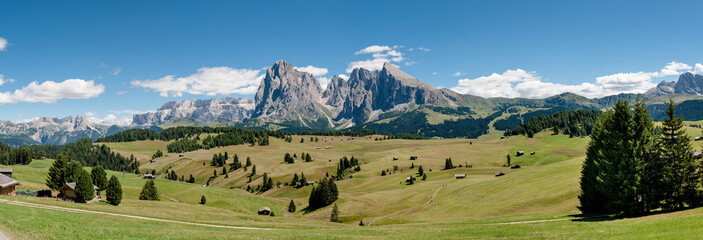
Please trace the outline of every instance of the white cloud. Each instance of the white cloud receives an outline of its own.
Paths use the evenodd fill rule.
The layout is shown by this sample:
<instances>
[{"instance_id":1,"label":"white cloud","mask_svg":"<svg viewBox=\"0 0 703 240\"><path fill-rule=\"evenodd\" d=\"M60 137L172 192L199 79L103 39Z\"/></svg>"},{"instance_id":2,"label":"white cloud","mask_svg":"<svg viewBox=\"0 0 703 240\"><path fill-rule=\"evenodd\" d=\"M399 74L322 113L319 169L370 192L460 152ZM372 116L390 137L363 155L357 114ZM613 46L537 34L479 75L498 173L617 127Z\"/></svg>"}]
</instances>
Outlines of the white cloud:
<instances>
[{"instance_id":1,"label":"white cloud","mask_svg":"<svg viewBox=\"0 0 703 240\"><path fill-rule=\"evenodd\" d=\"M420 48L417 48L417 50L424 51L430 51L430 49L422 47L418 47Z\"/></svg>"},{"instance_id":2,"label":"white cloud","mask_svg":"<svg viewBox=\"0 0 703 240\"><path fill-rule=\"evenodd\" d=\"M373 46L369 46L355 53L357 55L361 54L376 53L380 52L387 51L391 50L391 47L387 46L371 45Z\"/></svg>"},{"instance_id":3,"label":"white cloud","mask_svg":"<svg viewBox=\"0 0 703 240\"><path fill-rule=\"evenodd\" d=\"M456 86L451 89L457 92L487 97L506 97L543 98L559 94L565 92L569 92L591 98L601 97L621 93L643 93L656 86L652 79L681 74L692 69L689 65L678 62L671 62L659 71L653 72L619 73L605 76L597 77L595 84L591 83L584 83L577 85L568 85L541 81L543 79L535 72L531 72L520 69L512 70L508 70L501 74L496 73L486 76L470 79L461 79Z\"/></svg>"},{"instance_id":4,"label":"white cloud","mask_svg":"<svg viewBox=\"0 0 703 240\"><path fill-rule=\"evenodd\" d=\"M308 65L310 66L302 67L294 67L296 70L309 73L313 75L314 76L322 76L328 73L328 69L326 68L314 67L316 66Z\"/></svg>"},{"instance_id":5,"label":"white cloud","mask_svg":"<svg viewBox=\"0 0 703 240\"><path fill-rule=\"evenodd\" d=\"M355 61L351 62L346 70L347 73L351 73L354 69L359 68L363 68L371 71L380 70L382 69L384 63L389 61L388 59L380 58L376 58L376 59L357 61Z\"/></svg>"},{"instance_id":6,"label":"white cloud","mask_svg":"<svg viewBox=\"0 0 703 240\"><path fill-rule=\"evenodd\" d=\"M127 91L118 91L117 94L119 95L123 95L127 93Z\"/></svg>"},{"instance_id":7,"label":"white cloud","mask_svg":"<svg viewBox=\"0 0 703 240\"><path fill-rule=\"evenodd\" d=\"M14 79L6 79L5 80L4 75L0 74L0 86L1 86L6 83L9 82L11 83L14 82Z\"/></svg>"},{"instance_id":8,"label":"white cloud","mask_svg":"<svg viewBox=\"0 0 703 240\"><path fill-rule=\"evenodd\" d=\"M436 72L434 72L431 74L436 76L438 73Z\"/></svg>"},{"instance_id":9,"label":"white cloud","mask_svg":"<svg viewBox=\"0 0 703 240\"><path fill-rule=\"evenodd\" d=\"M204 95L209 96L235 94L254 94L265 75L260 74L260 70L244 69L235 69L228 67L205 67L198 69L198 72L189 76L177 78L172 74L156 80L136 80L131 82L132 86L148 89L159 93L163 97L179 97L186 93L197 95Z\"/></svg>"},{"instance_id":10,"label":"white cloud","mask_svg":"<svg viewBox=\"0 0 703 240\"><path fill-rule=\"evenodd\" d=\"M13 92L0 92L0 105L7 104L12 104L22 102L31 102L54 103L61 99L86 99L96 97L105 91L105 86L101 84L97 84L93 81L87 81L79 79L69 79L62 82L47 81L40 84L35 81L24 87Z\"/></svg>"},{"instance_id":11,"label":"white cloud","mask_svg":"<svg viewBox=\"0 0 703 240\"><path fill-rule=\"evenodd\" d=\"M387 46L372 45L361 50L356 52L355 55L364 54L371 54L372 59L363 60L355 61L350 62L346 70L347 73L351 73L354 69L359 68L364 68L368 70L373 71L382 69L384 63L388 62L392 64L392 62L409 66L413 65L417 62L412 61L404 62L406 59L403 53L398 50L404 47L395 45L391 47Z\"/></svg>"},{"instance_id":12,"label":"white cloud","mask_svg":"<svg viewBox=\"0 0 703 240\"><path fill-rule=\"evenodd\" d=\"M4 51L8 45L8 41L4 38L0 37L0 51Z\"/></svg>"},{"instance_id":13,"label":"white cloud","mask_svg":"<svg viewBox=\"0 0 703 240\"><path fill-rule=\"evenodd\" d=\"M703 73L703 64L697 63L695 65L694 73Z\"/></svg>"},{"instance_id":14,"label":"white cloud","mask_svg":"<svg viewBox=\"0 0 703 240\"><path fill-rule=\"evenodd\" d=\"M349 76L344 74L338 74L340 75L336 75L346 81L347 80L349 79Z\"/></svg>"},{"instance_id":15,"label":"white cloud","mask_svg":"<svg viewBox=\"0 0 703 240\"><path fill-rule=\"evenodd\" d=\"M132 116L118 116L114 114L108 114L104 117L99 117L99 115L93 112L88 112L87 114L86 112L86 117L90 122L102 125L115 125L126 126L131 124L132 122ZM90 114L92 115L87 115Z\"/></svg>"},{"instance_id":16,"label":"white cloud","mask_svg":"<svg viewBox=\"0 0 703 240\"><path fill-rule=\"evenodd\" d=\"M112 74L114 76L118 76L119 74L122 70L122 68L115 68L109 73Z\"/></svg>"},{"instance_id":17,"label":"white cloud","mask_svg":"<svg viewBox=\"0 0 703 240\"><path fill-rule=\"evenodd\" d=\"M466 74L458 71L454 73L453 72L452 76L457 77L463 75L464 75Z\"/></svg>"},{"instance_id":18,"label":"white cloud","mask_svg":"<svg viewBox=\"0 0 703 240\"><path fill-rule=\"evenodd\" d=\"M324 77L319 77L315 78L317 79L321 86L321 87L323 90L327 88L327 86L330 82L330 78Z\"/></svg>"}]
</instances>

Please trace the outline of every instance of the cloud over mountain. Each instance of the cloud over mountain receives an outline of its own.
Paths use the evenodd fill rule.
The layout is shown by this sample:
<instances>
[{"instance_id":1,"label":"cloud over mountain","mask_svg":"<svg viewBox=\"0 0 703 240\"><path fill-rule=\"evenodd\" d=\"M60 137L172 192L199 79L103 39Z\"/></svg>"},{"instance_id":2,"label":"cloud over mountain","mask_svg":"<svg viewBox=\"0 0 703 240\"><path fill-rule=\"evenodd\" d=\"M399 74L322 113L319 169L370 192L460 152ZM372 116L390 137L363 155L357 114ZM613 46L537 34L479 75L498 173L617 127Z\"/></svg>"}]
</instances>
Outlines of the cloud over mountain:
<instances>
[{"instance_id":1,"label":"cloud over mountain","mask_svg":"<svg viewBox=\"0 0 703 240\"><path fill-rule=\"evenodd\" d=\"M62 82L47 81L40 84L36 81L35 81L20 89L17 89L12 92L0 92L0 105L7 104L12 104L22 102L29 102L54 103L62 99L84 99L93 98L98 96L105 91L105 86L101 84L96 84L93 80L88 81L80 79L69 79Z\"/></svg>"},{"instance_id":2,"label":"cloud over mountain","mask_svg":"<svg viewBox=\"0 0 703 240\"><path fill-rule=\"evenodd\" d=\"M184 77L176 77L172 74L159 79L153 80L135 80L131 82L132 86L144 88L158 93L163 97L179 97L186 93L197 95L204 95L209 96L235 94L251 94L255 93L263 77L259 70L245 69L235 69L228 67L205 67L198 69L197 73Z\"/></svg>"}]
</instances>

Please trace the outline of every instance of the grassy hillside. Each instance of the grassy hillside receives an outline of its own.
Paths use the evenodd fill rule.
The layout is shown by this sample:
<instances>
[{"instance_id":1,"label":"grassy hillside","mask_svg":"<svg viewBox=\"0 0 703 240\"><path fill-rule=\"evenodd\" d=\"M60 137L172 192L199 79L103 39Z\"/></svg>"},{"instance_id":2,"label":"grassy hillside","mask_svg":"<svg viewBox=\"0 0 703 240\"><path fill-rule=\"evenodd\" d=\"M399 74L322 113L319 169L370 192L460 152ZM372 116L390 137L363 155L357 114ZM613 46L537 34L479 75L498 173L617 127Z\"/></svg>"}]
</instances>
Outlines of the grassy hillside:
<instances>
[{"instance_id":1,"label":"grassy hillside","mask_svg":"<svg viewBox=\"0 0 703 240\"><path fill-rule=\"evenodd\" d=\"M699 226L703 221L703 210L699 209L630 219L614 219L581 221L571 215L577 214L579 173L587 139L542 133L533 138L514 136L501 140L498 135L476 139L392 140L375 141L376 136L358 138L318 136L319 142L309 142L311 136L294 136L291 143L272 137L269 146L238 145L185 153L183 158L173 153L149 163L150 156L158 149L165 149L166 141L147 141L107 144L121 154L134 154L142 162L141 171L155 170L160 174L171 168L181 175L195 175L196 184L157 179L156 186L164 196L157 202L137 201L139 192L145 181L136 175L109 171L108 175L118 175L125 193L122 204L116 207L103 203L77 204L54 200L19 196L11 197L1 196L0 200L7 200L163 219L230 226L261 227L278 229L273 231L230 229L159 222L114 216L69 212L0 203L0 230L17 239L46 238L210 239L217 238L347 239L352 238L375 239L478 238L571 238L588 239L599 238L690 238L703 234ZM340 192L338 203L342 224L328 222L331 206L309 212L304 212L311 187L296 188L284 186L259 194L251 194L240 189L261 184L260 176L265 172L276 182L290 181L295 173L304 173L308 180L316 181L336 171L336 164L341 156L354 156L360 160L361 171L353 174L351 179L337 181ZM36 160L26 166L0 166L13 168L21 189L43 189L46 171L52 160ZM218 173L222 170L208 165L214 153L237 154L243 163L249 156L258 171L252 182L246 182L252 168L230 172L228 179ZM287 152L293 154L310 153L316 161L283 164L283 155ZM421 164L429 177L424 181L419 179L412 185L404 184L405 178L415 174ZM260 206L269 206L276 213L275 217L256 215ZM507 154L512 154L512 163L522 165L520 169L503 168ZM292 198L297 204L298 213L286 213L287 205ZM441 170L448 156L459 169ZM208 188L202 186L213 173L217 169L218 175ZM360 219L367 223L376 220L371 227L357 227ZM701 136L701 129L689 128L690 135ZM535 155L515 156L516 151L535 152ZM199 205L200 196L207 196L207 205ZM467 179L455 179L454 174L467 174ZM392 174L382 177L380 171L390 169ZM495 172L504 172L506 176L494 177ZM418 160L410 161L408 156L418 156ZM507 112L499 118L511 116Z\"/></svg>"}]
</instances>

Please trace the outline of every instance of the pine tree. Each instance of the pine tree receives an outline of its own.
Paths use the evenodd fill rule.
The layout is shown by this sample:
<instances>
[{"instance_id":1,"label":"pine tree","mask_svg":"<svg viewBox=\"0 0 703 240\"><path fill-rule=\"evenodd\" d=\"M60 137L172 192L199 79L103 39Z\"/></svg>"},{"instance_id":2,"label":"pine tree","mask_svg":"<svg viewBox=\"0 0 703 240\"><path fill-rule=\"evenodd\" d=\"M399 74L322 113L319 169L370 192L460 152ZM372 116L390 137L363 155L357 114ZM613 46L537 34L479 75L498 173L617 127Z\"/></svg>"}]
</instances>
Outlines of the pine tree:
<instances>
[{"instance_id":1,"label":"pine tree","mask_svg":"<svg viewBox=\"0 0 703 240\"><path fill-rule=\"evenodd\" d=\"M64 180L66 183L77 182L77 179L83 170L83 168L80 162L74 161L70 161L64 169L63 174L64 172Z\"/></svg>"},{"instance_id":2,"label":"pine tree","mask_svg":"<svg viewBox=\"0 0 703 240\"><path fill-rule=\"evenodd\" d=\"M104 168L100 166L98 166L93 168L92 167L91 172L92 184L99 188L98 193L99 195L99 192L104 190L107 188L108 182Z\"/></svg>"},{"instance_id":3,"label":"pine tree","mask_svg":"<svg viewBox=\"0 0 703 240\"><path fill-rule=\"evenodd\" d=\"M147 180L141 191L139 199L142 200L154 200L158 201L159 200L158 191L155 185L153 180L149 179L151 180Z\"/></svg>"},{"instance_id":4,"label":"pine tree","mask_svg":"<svg viewBox=\"0 0 703 240\"><path fill-rule=\"evenodd\" d=\"M364 222L363 224L363 220L364 219L360 220L359 226L365 226Z\"/></svg>"},{"instance_id":5,"label":"pine tree","mask_svg":"<svg viewBox=\"0 0 703 240\"><path fill-rule=\"evenodd\" d=\"M611 110L602 115L595 125L590 141L586 149L586 158L582 166L580 184L581 192L578 198L580 202L581 206L578 207L582 213L605 213L605 206L606 204L604 196L600 188L600 182L598 179L600 172L599 162L603 161L600 150L604 148L605 138L608 138L605 125L613 115Z\"/></svg>"},{"instance_id":6,"label":"pine tree","mask_svg":"<svg viewBox=\"0 0 703 240\"><path fill-rule=\"evenodd\" d=\"M507 154L506 158L507 160L507 166L510 166L511 164L511 158L510 154Z\"/></svg>"},{"instance_id":7,"label":"pine tree","mask_svg":"<svg viewBox=\"0 0 703 240\"><path fill-rule=\"evenodd\" d=\"M700 187L701 174L698 170L699 166L693 157L693 148L691 144L690 139L683 127L683 118L675 116L675 106L673 100L670 100L666 112L666 118L663 122L662 131L658 143L661 157L666 165L664 169L669 170L663 181L667 182L667 188L665 189L664 202L664 209L683 208L687 204L690 206L697 206L701 204L700 195L697 189Z\"/></svg>"},{"instance_id":8,"label":"pine tree","mask_svg":"<svg viewBox=\"0 0 703 240\"><path fill-rule=\"evenodd\" d=\"M291 198L291 200L288 207L288 211L291 213L295 212L296 210L296 206L293 200Z\"/></svg>"},{"instance_id":9,"label":"pine tree","mask_svg":"<svg viewBox=\"0 0 703 240\"><path fill-rule=\"evenodd\" d=\"M81 171L77 174L76 178L76 182L75 193L78 201L82 202L86 202L93 199L95 196L94 194L95 192L90 174L86 170L81 169Z\"/></svg>"},{"instance_id":10,"label":"pine tree","mask_svg":"<svg viewBox=\"0 0 703 240\"><path fill-rule=\"evenodd\" d=\"M427 178L427 174L426 173L422 175L422 179L424 182Z\"/></svg>"},{"instance_id":11,"label":"pine tree","mask_svg":"<svg viewBox=\"0 0 703 240\"><path fill-rule=\"evenodd\" d=\"M106 194L107 202L112 205L117 206L121 203L122 197L122 192L121 185L117 177L113 175L110 179L106 190Z\"/></svg>"},{"instance_id":12,"label":"pine tree","mask_svg":"<svg viewBox=\"0 0 703 240\"><path fill-rule=\"evenodd\" d=\"M190 183L194 183L195 181L195 180L192 174L191 173L188 181Z\"/></svg>"},{"instance_id":13,"label":"pine tree","mask_svg":"<svg viewBox=\"0 0 703 240\"><path fill-rule=\"evenodd\" d=\"M247 157L246 161L246 165L244 166L248 167L252 165L252 163L250 157Z\"/></svg>"},{"instance_id":14,"label":"pine tree","mask_svg":"<svg viewBox=\"0 0 703 240\"><path fill-rule=\"evenodd\" d=\"M447 169L453 169L454 167L452 163L452 162L451 158L447 158L446 160L445 158L445 169L444 167L445 171Z\"/></svg>"},{"instance_id":15,"label":"pine tree","mask_svg":"<svg viewBox=\"0 0 703 240\"><path fill-rule=\"evenodd\" d=\"M48 171L48 175L46 181L46 186L53 190L57 190L63 186L66 182L64 180L64 170L68 162L66 158L62 155L57 155L56 160L52 164Z\"/></svg>"},{"instance_id":16,"label":"pine tree","mask_svg":"<svg viewBox=\"0 0 703 240\"><path fill-rule=\"evenodd\" d=\"M662 159L658 154L654 133L654 127L653 122L643 100L636 100L635 105L633 121L634 137L635 150L634 155L638 162L639 181L638 194L642 199L642 207L644 211L648 211L659 208L662 200L662 190L666 188L661 180L664 179L664 165Z\"/></svg>"},{"instance_id":17,"label":"pine tree","mask_svg":"<svg viewBox=\"0 0 703 240\"><path fill-rule=\"evenodd\" d=\"M418 168L418 176L422 176L424 174L424 170L421 164Z\"/></svg>"},{"instance_id":18,"label":"pine tree","mask_svg":"<svg viewBox=\"0 0 703 240\"><path fill-rule=\"evenodd\" d=\"M298 184L299 179L297 173L294 173L294 176L290 184L292 186L294 186Z\"/></svg>"},{"instance_id":19,"label":"pine tree","mask_svg":"<svg viewBox=\"0 0 703 240\"><path fill-rule=\"evenodd\" d=\"M338 204L335 204L332 210L331 216L330 217L330 221L333 222L340 222L339 219L339 211L337 205Z\"/></svg>"},{"instance_id":20,"label":"pine tree","mask_svg":"<svg viewBox=\"0 0 703 240\"><path fill-rule=\"evenodd\" d=\"M206 198L203 194L201 197L200 204L205 205L206 203Z\"/></svg>"},{"instance_id":21,"label":"pine tree","mask_svg":"<svg viewBox=\"0 0 703 240\"><path fill-rule=\"evenodd\" d=\"M381 176L386 176L386 171L383 171L382 169Z\"/></svg>"}]
</instances>

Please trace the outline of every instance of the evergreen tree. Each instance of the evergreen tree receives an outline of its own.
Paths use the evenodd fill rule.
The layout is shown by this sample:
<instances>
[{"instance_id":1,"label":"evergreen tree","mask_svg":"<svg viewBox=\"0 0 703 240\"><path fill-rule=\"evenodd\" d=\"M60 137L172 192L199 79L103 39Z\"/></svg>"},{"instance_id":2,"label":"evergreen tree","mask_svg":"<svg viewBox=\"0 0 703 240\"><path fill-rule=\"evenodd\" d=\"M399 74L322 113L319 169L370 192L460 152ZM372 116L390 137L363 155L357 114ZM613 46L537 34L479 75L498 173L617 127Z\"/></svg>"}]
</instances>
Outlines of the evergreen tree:
<instances>
[{"instance_id":1,"label":"evergreen tree","mask_svg":"<svg viewBox=\"0 0 703 240\"><path fill-rule=\"evenodd\" d=\"M422 179L424 182L427 178L427 174L426 173L422 175Z\"/></svg>"},{"instance_id":2,"label":"evergreen tree","mask_svg":"<svg viewBox=\"0 0 703 240\"><path fill-rule=\"evenodd\" d=\"M664 202L662 207L666 209L683 208L685 203L690 206L698 206L701 202L701 195L697 189L700 187L701 175L701 171L697 168L700 166L693 157L693 148L691 144L690 139L683 127L683 118L675 116L675 106L672 99L667 106L666 115L658 142L660 152L659 155L663 160L666 165L664 169L668 172L663 181L667 182L667 187L664 191Z\"/></svg>"},{"instance_id":3,"label":"evergreen tree","mask_svg":"<svg viewBox=\"0 0 703 240\"><path fill-rule=\"evenodd\" d=\"M386 176L386 171L383 171L382 169L381 176Z\"/></svg>"},{"instance_id":4,"label":"evergreen tree","mask_svg":"<svg viewBox=\"0 0 703 240\"><path fill-rule=\"evenodd\" d=\"M418 176L422 176L424 174L424 170L421 164L418 168Z\"/></svg>"},{"instance_id":5,"label":"evergreen tree","mask_svg":"<svg viewBox=\"0 0 703 240\"><path fill-rule=\"evenodd\" d=\"M445 158L445 169L444 167L445 171L447 169L453 169L454 167L452 161L452 159L451 158L447 158L446 160Z\"/></svg>"},{"instance_id":6,"label":"evergreen tree","mask_svg":"<svg viewBox=\"0 0 703 240\"><path fill-rule=\"evenodd\" d=\"M99 191L102 191L106 189L108 184L108 180L107 179L105 169L100 166L98 166L93 168L92 167L91 172L92 184L99 188L98 193L99 195Z\"/></svg>"},{"instance_id":7,"label":"evergreen tree","mask_svg":"<svg viewBox=\"0 0 703 240\"><path fill-rule=\"evenodd\" d=\"M153 200L157 201L159 200L158 191L152 179L146 181L145 185L144 185L139 198L141 200Z\"/></svg>"},{"instance_id":8,"label":"evergreen tree","mask_svg":"<svg viewBox=\"0 0 703 240\"><path fill-rule=\"evenodd\" d=\"M510 166L511 164L511 158L510 154L507 154L506 158L507 160L507 166Z\"/></svg>"},{"instance_id":9,"label":"evergreen tree","mask_svg":"<svg viewBox=\"0 0 703 240\"><path fill-rule=\"evenodd\" d=\"M93 199L95 196L95 192L90 174L85 170L81 169L81 171L77 174L76 178L76 182L75 193L78 201L82 202L86 202Z\"/></svg>"},{"instance_id":10,"label":"evergreen tree","mask_svg":"<svg viewBox=\"0 0 703 240\"><path fill-rule=\"evenodd\" d=\"M68 163L66 158L64 156L59 154L56 159L52 164L48 171L48 175L46 181L46 186L53 190L57 190L65 184L64 177L64 172L65 168Z\"/></svg>"},{"instance_id":11,"label":"evergreen tree","mask_svg":"<svg viewBox=\"0 0 703 240\"><path fill-rule=\"evenodd\" d=\"M205 205L206 203L206 198L203 194L201 197L200 204Z\"/></svg>"},{"instance_id":12,"label":"evergreen tree","mask_svg":"<svg viewBox=\"0 0 703 240\"><path fill-rule=\"evenodd\" d=\"M296 206L293 200L291 198L291 200L288 207L288 211L291 213L295 212L296 210Z\"/></svg>"},{"instance_id":13,"label":"evergreen tree","mask_svg":"<svg viewBox=\"0 0 703 240\"><path fill-rule=\"evenodd\" d=\"M252 165L252 163L250 157L247 157L246 161L246 165L244 166L248 167Z\"/></svg>"},{"instance_id":14,"label":"evergreen tree","mask_svg":"<svg viewBox=\"0 0 703 240\"><path fill-rule=\"evenodd\" d=\"M195 180L192 174L190 174L189 180L186 182L193 183L195 182Z\"/></svg>"},{"instance_id":15,"label":"evergreen tree","mask_svg":"<svg viewBox=\"0 0 703 240\"><path fill-rule=\"evenodd\" d=\"M331 222L340 222L339 217L339 210L337 206L337 204L335 204L332 210L331 216L330 219Z\"/></svg>"},{"instance_id":16,"label":"evergreen tree","mask_svg":"<svg viewBox=\"0 0 703 240\"><path fill-rule=\"evenodd\" d=\"M363 219L362 219L359 224L359 226L365 226L364 222L363 224Z\"/></svg>"},{"instance_id":17,"label":"evergreen tree","mask_svg":"<svg viewBox=\"0 0 703 240\"><path fill-rule=\"evenodd\" d=\"M304 174L304 173L301 172L301 175L298 185L300 187L306 186L307 182L306 178Z\"/></svg>"},{"instance_id":18,"label":"evergreen tree","mask_svg":"<svg viewBox=\"0 0 703 240\"><path fill-rule=\"evenodd\" d=\"M78 176L82 173L80 172L84 171L82 166L80 162L74 161L70 161L64 169L63 174L64 172L64 180L66 183L77 182Z\"/></svg>"},{"instance_id":19,"label":"evergreen tree","mask_svg":"<svg viewBox=\"0 0 703 240\"><path fill-rule=\"evenodd\" d=\"M293 179L292 180L290 184L292 186L294 186L298 184L299 180L297 173L294 173Z\"/></svg>"},{"instance_id":20,"label":"evergreen tree","mask_svg":"<svg viewBox=\"0 0 703 240\"><path fill-rule=\"evenodd\" d=\"M113 175L110 179L106 190L106 194L107 202L112 205L116 206L119 205L122 199L122 192L121 185L117 177Z\"/></svg>"}]
</instances>

